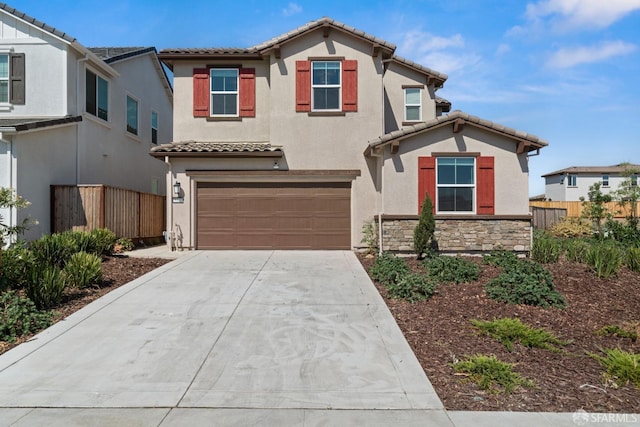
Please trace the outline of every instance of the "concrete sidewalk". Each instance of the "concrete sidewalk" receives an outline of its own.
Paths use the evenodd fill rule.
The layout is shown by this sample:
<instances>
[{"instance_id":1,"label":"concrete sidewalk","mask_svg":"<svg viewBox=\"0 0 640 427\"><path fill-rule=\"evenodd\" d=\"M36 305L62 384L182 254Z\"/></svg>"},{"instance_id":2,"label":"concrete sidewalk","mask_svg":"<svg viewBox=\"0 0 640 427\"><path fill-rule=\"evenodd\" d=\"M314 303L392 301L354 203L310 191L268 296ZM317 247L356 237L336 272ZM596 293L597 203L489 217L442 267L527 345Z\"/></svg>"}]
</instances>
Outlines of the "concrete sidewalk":
<instances>
[{"instance_id":1,"label":"concrete sidewalk","mask_svg":"<svg viewBox=\"0 0 640 427\"><path fill-rule=\"evenodd\" d=\"M112 292L50 328L29 341L0 356L0 426L88 426L206 426L210 425L317 426L491 426L500 425L543 426L574 426L573 414L446 412L386 306L353 252L266 251L182 252L176 260ZM149 251L161 257L162 250Z\"/></svg>"}]
</instances>

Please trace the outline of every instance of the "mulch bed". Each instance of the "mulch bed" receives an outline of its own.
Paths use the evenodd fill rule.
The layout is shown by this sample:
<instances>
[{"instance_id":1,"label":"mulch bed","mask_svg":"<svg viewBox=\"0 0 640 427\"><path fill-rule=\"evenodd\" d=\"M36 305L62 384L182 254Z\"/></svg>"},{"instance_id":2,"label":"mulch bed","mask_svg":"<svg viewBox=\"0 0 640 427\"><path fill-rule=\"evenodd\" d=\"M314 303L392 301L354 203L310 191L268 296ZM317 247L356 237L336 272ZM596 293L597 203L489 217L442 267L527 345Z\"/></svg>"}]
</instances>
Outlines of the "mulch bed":
<instances>
[{"instance_id":1,"label":"mulch bed","mask_svg":"<svg viewBox=\"0 0 640 427\"><path fill-rule=\"evenodd\" d=\"M136 258L118 255L104 258L102 264L103 275L101 286L82 289L71 289L67 290L59 306L52 309L54 316L53 323L63 319L95 300L117 288L171 261L171 260L155 258ZM34 335L28 335L20 338L12 343L0 341L0 354L1 354L18 345L31 339Z\"/></svg>"},{"instance_id":2,"label":"mulch bed","mask_svg":"<svg viewBox=\"0 0 640 427\"><path fill-rule=\"evenodd\" d=\"M552 273L556 287L564 296L567 303L567 309L547 309L523 305L511 305L487 299L482 288L486 282L500 273L498 268L482 264L482 260L476 257L469 259L483 266L479 281L466 284L446 284L439 286L437 294L428 301L413 303L389 298L385 287L374 281L444 405L448 410L573 412L581 408L589 412L637 413L640 406L640 390L632 384L620 387L604 379L601 364L586 353L598 353L601 348L619 348L640 354L640 340L596 335L595 331L607 325L628 326L640 333L640 275L623 268L615 278L599 279L582 264L563 262L545 265ZM456 375L452 368L452 362L474 354L496 355L502 361L517 364L513 370L535 382L534 388L518 388L511 394L485 392L461 375ZM511 353L499 341L487 336L480 336L471 323L471 319L490 320L504 317L517 318L535 328L543 327L563 339L572 341L560 352L525 347L516 343ZM414 270L421 270L421 263L412 257L405 259ZM361 262L368 271L374 260L361 256Z\"/></svg>"}]
</instances>

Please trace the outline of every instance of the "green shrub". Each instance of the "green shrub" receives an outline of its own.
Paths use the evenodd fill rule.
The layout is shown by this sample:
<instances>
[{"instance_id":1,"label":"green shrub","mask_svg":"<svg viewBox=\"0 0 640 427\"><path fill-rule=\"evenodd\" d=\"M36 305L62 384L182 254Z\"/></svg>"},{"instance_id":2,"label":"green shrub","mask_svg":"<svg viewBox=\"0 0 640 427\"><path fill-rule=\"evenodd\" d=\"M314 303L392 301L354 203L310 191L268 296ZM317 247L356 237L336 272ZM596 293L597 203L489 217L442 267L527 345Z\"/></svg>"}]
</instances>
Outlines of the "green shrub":
<instances>
[{"instance_id":1,"label":"green shrub","mask_svg":"<svg viewBox=\"0 0 640 427\"><path fill-rule=\"evenodd\" d=\"M115 244L117 239L115 233L105 228L95 229L90 232L91 239L93 240L92 245L92 249L90 252L95 254L99 256L107 256L113 253Z\"/></svg>"},{"instance_id":2,"label":"green shrub","mask_svg":"<svg viewBox=\"0 0 640 427\"><path fill-rule=\"evenodd\" d=\"M625 224L614 220L610 220L606 222L604 229L605 234L626 246L639 247L640 245L640 230L635 222L636 221L629 221Z\"/></svg>"},{"instance_id":3,"label":"green shrub","mask_svg":"<svg viewBox=\"0 0 640 427\"><path fill-rule=\"evenodd\" d=\"M608 325L596 331L597 335L605 336L612 335L619 338L627 338L633 340L631 341L636 341L638 337L638 332L628 330L616 325Z\"/></svg>"},{"instance_id":4,"label":"green shrub","mask_svg":"<svg viewBox=\"0 0 640 427\"><path fill-rule=\"evenodd\" d=\"M595 244L590 247L586 254L585 262L596 275L601 278L607 278L617 274L623 262L623 255L620 249L613 244L604 242L606 243Z\"/></svg>"},{"instance_id":5,"label":"green shrub","mask_svg":"<svg viewBox=\"0 0 640 427\"><path fill-rule=\"evenodd\" d=\"M38 311L34 304L30 299L22 297L14 291L8 291L0 295L0 340L3 341L13 342L18 338L23 335L34 333L51 325L52 321L52 315L47 312L42 312Z\"/></svg>"},{"instance_id":6,"label":"green shrub","mask_svg":"<svg viewBox=\"0 0 640 427\"><path fill-rule=\"evenodd\" d=\"M567 217L563 217L557 223L553 225L549 231L554 236L567 238L582 237L590 236L592 227L591 222L583 218Z\"/></svg>"},{"instance_id":7,"label":"green shrub","mask_svg":"<svg viewBox=\"0 0 640 427\"><path fill-rule=\"evenodd\" d=\"M414 246L414 250L418 258L421 258L423 254L431 252L433 237L435 230L435 218L433 212L433 206L431 198L427 192L422 206L418 224L414 230L413 240Z\"/></svg>"},{"instance_id":8,"label":"green shrub","mask_svg":"<svg viewBox=\"0 0 640 427\"><path fill-rule=\"evenodd\" d=\"M85 252L89 253L93 251L93 239L90 233L85 231L66 231L60 234L65 235L69 240L73 242L74 246L73 253L81 252Z\"/></svg>"},{"instance_id":9,"label":"green shrub","mask_svg":"<svg viewBox=\"0 0 640 427\"><path fill-rule=\"evenodd\" d=\"M488 297L495 300L512 304L523 304L544 307L546 308L551 306L561 308L565 307L565 302L563 297L555 288L552 275L548 270L539 264L526 260L519 260L518 263L507 269L496 278L489 281L485 286L485 291Z\"/></svg>"},{"instance_id":10,"label":"green shrub","mask_svg":"<svg viewBox=\"0 0 640 427\"><path fill-rule=\"evenodd\" d=\"M554 263L558 262L562 251L562 247L558 239L549 235L536 233L534 236L531 253L531 257L535 260L542 263Z\"/></svg>"},{"instance_id":11,"label":"green shrub","mask_svg":"<svg viewBox=\"0 0 640 427\"><path fill-rule=\"evenodd\" d=\"M78 252L72 256L65 266L63 271L66 277L67 283L70 286L79 288L83 288L100 283L102 276L102 271L101 258L96 255L83 252Z\"/></svg>"},{"instance_id":12,"label":"green shrub","mask_svg":"<svg viewBox=\"0 0 640 427\"><path fill-rule=\"evenodd\" d=\"M518 319L503 318L490 321L471 320L472 324L484 334L488 335L498 340L506 347L508 351L513 351L513 343L519 343L524 346L540 348L555 351L559 351L558 346L566 345L569 342L561 340L549 332L542 328L533 328L523 323Z\"/></svg>"},{"instance_id":13,"label":"green shrub","mask_svg":"<svg viewBox=\"0 0 640 427\"><path fill-rule=\"evenodd\" d=\"M633 247L629 247L627 250L625 264L629 269L636 272L640 272L640 248Z\"/></svg>"},{"instance_id":14,"label":"green shrub","mask_svg":"<svg viewBox=\"0 0 640 427\"><path fill-rule=\"evenodd\" d=\"M590 242L580 239L568 239L563 243L564 249L564 253L567 260L571 262L584 263L586 259L586 255L591 246Z\"/></svg>"},{"instance_id":15,"label":"green shrub","mask_svg":"<svg viewBox=\"0 0 640 427\"><path fill-rule=\"evenodd\" d=\"M35 241L31 242L30 249L35 259L35 263L42 266L50 265L62 268L68 260L76 251L76 243L69 233L57 233L50 235L46 235Z\"/></svg>"},{"instance_id":16,"label":"green shrub","mask_svg":"<svg viewBox=\"0 0 640 427\"><path fill-rule=\"evenodd\" d=\"M453 363L454 372L468 374L471 380L480 386L481 388L490 392L497 393L502 389L505 393L509 394L518 386L523 386L530 387L534 384L529 380L512 371L514 365L498 360L495 355L488 356L480 354L466 358L468 359Z\"/></svg>"},{"instance_id":17,"label":"green shrub","mask_svg":"<svg viewBox=\"0 0 640 427\"><path fill-rule=\"evenodd\" d=\"M640 389L640 354L631 353L618 348L614 349L605 349L601 350L606 356L601 356L590 352L590 356L599 361L606 371L606 377L614 381L618 387L631 383Z\"/></svg>"},{"instance_id":18,"label":"green shrub","mask_svg":"<svg viewBox=\"0 0 640 427\"><path fill-rule=\"evenodd\" d=\"M378 231L377 224L374 220L370 220L365 222L362 227L362 236L361 243L365 246L366 250L366 254L371 255L375 255L378 244Z\"/></svg>"},{"instance_id":19,"label":"green shrub","mask_svg":"<svg viewBox=\"0 0 640 427\"><path fill-rule=\"evenodd\" d=\"M508 251L504 250L496 250L487 255L483 256L483 262L486 264L507 269L519 263L519 257L513 252Z\"/></svg>"},{"instance_id":20,"label":"green shrub","mask_svg":"<svg viewBox=\"0 0 640 427\"><path fill-rule=\"evenodd\" d=\"M30 281L26 287L27 296L32 300L38 309L47 309L55 306L60 302L66 287L66 278L61 269L54 265L50 265L43 268L35 267L31 270Z\"/></svg>"},{"instance_id":21,"label":"green shrub","mask_svg":"<svg viewBox=\"0 0 640 427\"><path fill-rule=\"evenodd\" d=\"M423 275L416 273L408 273L399 278L397 282L388 284L387 287L390 297L398 299L404 299L411 302L426 300L433 296L438 285Z\"/></svg>"},{"instance_id":22,"label":"green shrub","mask_svg":"<svg viewBox=\"0 0 640 427\"><path fill-rule=\"evenodd\" d=\"M451 282L458 283L465 283L472 282L478 279L481 269L477 264L458 256L454 257L448 256L436 256L438 257L428 258L424 260L423 264L427 270L427 275L439 283Z\"/></svg>"},{"instance_id":23,"label":"green shrub","mask_svg":"<svg viewBox=\"0 0 640 427\"><path fill-rule=\"evenodd\" d=\"M401 259L390 253L386 252L376 258L370 272L373 278L383 284L386 285L397 282L402 277L410 272L408 265Z\"/></svg>"},{"instance_id":24,"label":"green shrub","mask_svg":"<svg viewBox=\"0 0 640 427\"><path fill-rule=\"evenodd\" d=\"M11 288L15 289L24 287L28 280L30 271L34 262L34 259L30 251L19 245L15 245L0 253L0 291Z\"/></svg>"}]
</instances>

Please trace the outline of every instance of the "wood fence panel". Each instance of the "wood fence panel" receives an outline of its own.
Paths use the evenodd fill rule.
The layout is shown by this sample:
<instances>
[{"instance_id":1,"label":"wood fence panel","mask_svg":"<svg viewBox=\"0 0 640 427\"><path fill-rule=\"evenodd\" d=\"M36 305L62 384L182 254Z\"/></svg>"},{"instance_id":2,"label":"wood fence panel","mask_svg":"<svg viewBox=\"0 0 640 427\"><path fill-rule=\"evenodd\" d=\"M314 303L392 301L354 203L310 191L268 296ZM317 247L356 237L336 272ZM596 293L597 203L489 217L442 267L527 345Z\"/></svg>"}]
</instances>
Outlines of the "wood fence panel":
<instances>
[{"instance_id":1,"label":"wood fence panel","mask_svg":"<svg viewBox=\"0 0 640 427\"><path fill-rule=\"evenodd\" d=\"M566 209L566 217L580 217L583 210L582 202L578 201L530 201L530 207L548 208L557 209ZM616 202L610 202L605 204L608 211L612 213L615 218L622 219L626 217L630 214L630 206L621 206ZM638 202L636 208L636 212L640 212L640 202Z\"/></svg>"},{"instance_id":2,"label":"wood fence panel","mask_svg":"<svg viewBox=\"0 0 640 427\"><path fill-rule=\"evenodd\" d=\"M567 210L560 208L545 208L541 207L531 206L530 208L532 215L533 224L534 228L538 229L542 229L546 230L551 228L555 224L562 218L567 217Z\"/></svg>"},{"instance_id":3,"label":"wood fence panel","mask_svg":"<svg viewBox=\"0 0 640 427\"><path fill-rule=\"evenodd\" d=\"M113 231L118 237L141 238L161 237L165 226L165 197L156 195L100 185L60 186L51 186L51 233L68 230L81 231L90 231L97 228L107 228Z\"/></svg>"}]
</instances>

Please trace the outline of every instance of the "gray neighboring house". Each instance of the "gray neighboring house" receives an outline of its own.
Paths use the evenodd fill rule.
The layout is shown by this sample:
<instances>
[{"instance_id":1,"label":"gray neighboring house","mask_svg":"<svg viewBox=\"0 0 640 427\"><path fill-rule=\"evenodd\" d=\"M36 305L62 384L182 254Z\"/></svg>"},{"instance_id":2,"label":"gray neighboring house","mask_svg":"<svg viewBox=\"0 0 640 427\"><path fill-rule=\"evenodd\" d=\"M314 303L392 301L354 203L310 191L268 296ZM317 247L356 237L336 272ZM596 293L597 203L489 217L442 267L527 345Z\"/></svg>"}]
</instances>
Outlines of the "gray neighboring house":
<instances>
[{"instance_id":1,"label":"gray neighboring house","mask_svg":"<svg viewBox=\"0 0 640 427\"><path fill-rule=\"evenodd\" d=\"M167 226L173 246L192 249L357 249L362 247L363 225L376 220L384 250L412 251L413 231L426 193L434 202L440 249L448 252L492 250L499 247L516 251L528 251L531 240L531 218L528 205L528 157L548 144L540 138L460 111L450 112L452 103L436 95L448 76L395 54L396 45L325 16L250 48L183 48L162 50L159 57L175 73L174 142L154 147L150 153L170 165L166 186L175 190L174 202L167 205Z\"/></svg>"},{"instance_id":2,"label":"gray neighboring house","mask_svg":"<svg viewBox=\"0 0 640 427\"><path fill-rule=\"evenodd\" d=\"M618 189L619 186L625 178L624 173L629 170L640 171L640 165L636 164L623 163L610 166L574 166L552 172L541 176L545 179L545 193L544 198L548 201L579 201L581 197L588 199L588 195L589 187L598 182L601 183L601 189L603 193L607 194ZM638 175L636 174L632 177L631 184L638 186Z\"/></svg>"},{"instance_id":3,"label":"gray neighboring house","mask_svg":"<svg viewBox=\"0 0 640 427\"><path fill-rule=\"evenodd\" d=\"M171 141L173 90L154 47L113 47L87 48L67 33L47 25L5 4L0 3L0 161L0 186L12 188L32 204L26 209L18 211L5 209L0 214L9 225L19 223L27 215L36 222L24 236L28 241L50 232L50 185L100 184L148 193L166 194L165 179L167 168L165 164L149 157L148 152L154 146Z\"/></svg>"}]
</instances>

